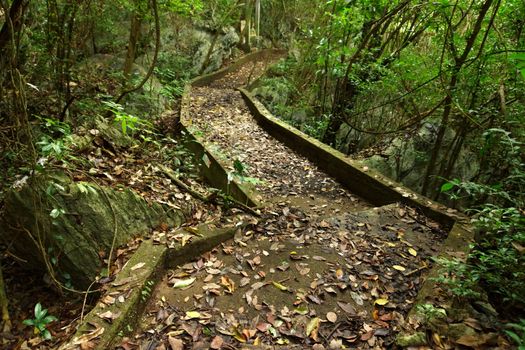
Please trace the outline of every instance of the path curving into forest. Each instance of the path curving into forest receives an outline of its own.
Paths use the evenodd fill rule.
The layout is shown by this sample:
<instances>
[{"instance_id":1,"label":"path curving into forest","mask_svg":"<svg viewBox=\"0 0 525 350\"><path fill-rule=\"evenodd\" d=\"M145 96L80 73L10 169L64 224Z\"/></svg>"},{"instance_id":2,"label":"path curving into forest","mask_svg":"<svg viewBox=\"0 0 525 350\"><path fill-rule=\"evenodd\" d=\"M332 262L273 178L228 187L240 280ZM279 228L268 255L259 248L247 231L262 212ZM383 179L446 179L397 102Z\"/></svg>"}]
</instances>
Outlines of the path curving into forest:
<instances>
[{"instance_id":1,"label":"path curving into forest","mask_svg":"<svg viewBox=\"0 0 525 350\"><path fill-rule=\"evenodd\" d=\"M243 66L206 86L192 88L190 109L192 126L198 128L207 147L231 165L237 160L242 163L248 176L256 180L256 187L267 206L262 216L250 230L238 233L234 239L203 255L198 259L166 274L158 286L142 320L141 328L135 335L142 346L155 346L174 338L191 348L239 348L249 345L271 346L302 349L316 346L320 349L345 345L364 349L387 348L392 344L414 302L425 275L431 265L430 258L438 252L445 234L438 224L420 215L414 209L397 204L374 208L322 171L313 163L273 138L255 121L237 88L245 85L262 74L271 61L260 59ZM194 282L184 288L173 288L180 280L189 278Z\"/></svg>"}]
</instances>

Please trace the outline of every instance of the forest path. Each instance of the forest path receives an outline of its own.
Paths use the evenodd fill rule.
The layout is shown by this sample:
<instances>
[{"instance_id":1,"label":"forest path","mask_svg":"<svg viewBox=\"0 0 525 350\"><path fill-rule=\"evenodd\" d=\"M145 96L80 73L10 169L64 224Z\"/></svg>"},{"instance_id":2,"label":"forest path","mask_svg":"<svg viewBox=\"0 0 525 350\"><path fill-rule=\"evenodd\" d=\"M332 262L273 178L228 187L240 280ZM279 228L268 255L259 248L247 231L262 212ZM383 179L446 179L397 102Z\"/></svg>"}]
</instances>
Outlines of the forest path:
<instances>
[{"instance_id":1,"label":"forest path","mask_svg":"<svg viewBox=\"0 0 525 350\"><path fill-rule=\"evenodd\" d=\"M418 214L414 209L396 204L375 208L351 193L305 158L297 154L264 131L255 121L236 88L261 75L268 63L263 60L249 63L207 86L192 88L190 113L193 125L199 129L207 146L232 166L238 160L249 178L257 179L257 188L268 205L260 219L247 231L239 231L235 238L194 261L167 273L157 287L141 321L141 329L128 341L129 349L133 344L145 349L156 349L165 344L176 350L183 344L188 348L242 348L248 346L283 346L287 348L339 348L343 345L364 348L386 348L391 345L413 303L430 263L429 259L438 252L444 233L437 224Z\"/></svg>"}]
</instances>

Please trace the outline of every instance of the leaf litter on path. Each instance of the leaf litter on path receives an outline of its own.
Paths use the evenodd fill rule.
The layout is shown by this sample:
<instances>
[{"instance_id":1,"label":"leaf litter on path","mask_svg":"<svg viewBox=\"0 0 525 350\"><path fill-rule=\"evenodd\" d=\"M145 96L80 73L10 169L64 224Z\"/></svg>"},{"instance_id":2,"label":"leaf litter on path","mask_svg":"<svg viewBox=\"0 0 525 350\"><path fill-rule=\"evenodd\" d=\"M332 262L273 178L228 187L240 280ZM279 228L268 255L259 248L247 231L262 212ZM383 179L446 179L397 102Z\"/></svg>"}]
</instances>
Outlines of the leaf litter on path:
<instances>
[{"instance_id":1,"label":"leaf litter on path","mask_svg":"<svg viewBox=\"0 0 525 350\"><path fill-rule=\"evenodd\" d=\"M348 346L363 348L385 348L391 345L415 299L424 274L431 263L428 259L437 252L444 235L437 224L418 214L414 209L396 204L375 208L351 193L309 161L272 138L253 120L239 93L232 88L245 82L253 67L249 64L206 87L194 88L192 94L192 124L201 131L206 144L232 166L236 160L243 164L243 178L256 179L252 181L269 205L263 212L262 218L230 241L204 254L196 260L166 274L154 292L141 324L133 339L138 344L146 344L153 340L168 347L169 334L175 334L191 347L214 348L239 348L244 344L278 346L289 348ZM183 288L173 288L176 279L190 282Z\"/></svg>"}]
</instances>

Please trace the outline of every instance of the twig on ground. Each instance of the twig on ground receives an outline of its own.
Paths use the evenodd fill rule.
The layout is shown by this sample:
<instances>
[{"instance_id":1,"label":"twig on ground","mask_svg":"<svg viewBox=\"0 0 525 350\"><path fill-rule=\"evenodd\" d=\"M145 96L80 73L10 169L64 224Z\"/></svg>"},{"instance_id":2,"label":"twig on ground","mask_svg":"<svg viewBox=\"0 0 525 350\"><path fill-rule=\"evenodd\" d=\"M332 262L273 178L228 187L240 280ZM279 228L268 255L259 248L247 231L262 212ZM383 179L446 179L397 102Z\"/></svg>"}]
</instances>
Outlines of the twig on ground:
<instances>
[{"instance_id":1,"label":"twig on ground","mask_svg":"<svg viewBox=\"0 0 525 350\"><path fill-rule=\"evenodd\" d=\"M181 180L179 178L172 170L163 165L159 165L160 170L164 173L181 188L185 191L189 193L194 197L204 202L209 203L219 204L217 201L217 197L223 197L224 200L228 200L233 202L235 206L255 216L260 217L260 213L243 203L231 197L225 198L222 196L213 193L207 197L193 189L188 185Z\"/></svg>"}]
</instances>

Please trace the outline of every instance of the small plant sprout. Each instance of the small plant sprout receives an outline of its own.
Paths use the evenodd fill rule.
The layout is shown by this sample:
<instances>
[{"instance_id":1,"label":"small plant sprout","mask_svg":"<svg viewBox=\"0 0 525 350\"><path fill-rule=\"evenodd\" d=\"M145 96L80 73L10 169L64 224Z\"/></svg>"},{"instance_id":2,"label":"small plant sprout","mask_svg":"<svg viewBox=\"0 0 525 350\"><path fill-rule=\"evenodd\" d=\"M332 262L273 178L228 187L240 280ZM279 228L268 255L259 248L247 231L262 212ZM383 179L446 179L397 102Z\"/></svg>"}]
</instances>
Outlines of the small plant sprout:
<instances>
[{"instance_id":1,"label":"small plant sprout","mask_svg":"<svg viewBox=\"0 0 525 350\"><path fill-rule=\"evenodd\" d=\"M47 328L48 325L53 322L59 320L54 316L48 314L48 309L42 309L42 305L40 303L36 303L34 310L34 319L27 319L23 321L23 324L29 326L34 326L34 334L39 334L46 340L51 340L51 334Z\"/></svg>"}]
</instances>

